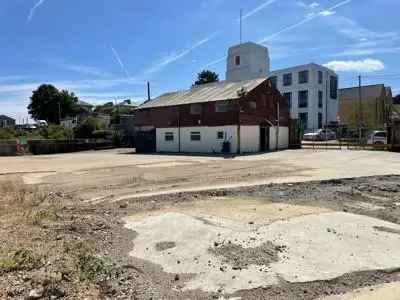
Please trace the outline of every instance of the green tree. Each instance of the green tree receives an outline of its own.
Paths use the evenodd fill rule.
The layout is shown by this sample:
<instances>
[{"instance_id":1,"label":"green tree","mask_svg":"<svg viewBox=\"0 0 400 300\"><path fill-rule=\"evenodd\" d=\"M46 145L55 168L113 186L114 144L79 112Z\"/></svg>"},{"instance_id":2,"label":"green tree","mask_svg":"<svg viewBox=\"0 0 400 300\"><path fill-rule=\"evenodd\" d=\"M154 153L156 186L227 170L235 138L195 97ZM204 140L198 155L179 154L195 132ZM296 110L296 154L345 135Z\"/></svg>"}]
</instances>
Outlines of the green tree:
<instances>
[{"instance_id":1,"label":"green tree","mask_svg":"<svg viewBox=\"0 0 400 300\"><path fill-rule=\"evenodd\" d=\"M45 120L50 123L59 124L60 112L61 114L61 118L64 118L70 114L74 112L74 104L78 102L78 98L74 94L66 90L59 91L57 88L52 85L46 84L42 84L37 90L33 91L32 95L30 99L31 101L28 107L29 114L36 120Z\"/></svg>"},{"instance_id":2,"label":"green tree","mask_svg":"<svg viewBox=\"0 0 400 300\"><path fill-rule=\"evenodd\" d=\"M219 75L216 73L209 70L203 70L202 72L198 73L198 77L194 84L194 86L196 86L200 85L219 81Z\"/></svg>"}]
</instances>

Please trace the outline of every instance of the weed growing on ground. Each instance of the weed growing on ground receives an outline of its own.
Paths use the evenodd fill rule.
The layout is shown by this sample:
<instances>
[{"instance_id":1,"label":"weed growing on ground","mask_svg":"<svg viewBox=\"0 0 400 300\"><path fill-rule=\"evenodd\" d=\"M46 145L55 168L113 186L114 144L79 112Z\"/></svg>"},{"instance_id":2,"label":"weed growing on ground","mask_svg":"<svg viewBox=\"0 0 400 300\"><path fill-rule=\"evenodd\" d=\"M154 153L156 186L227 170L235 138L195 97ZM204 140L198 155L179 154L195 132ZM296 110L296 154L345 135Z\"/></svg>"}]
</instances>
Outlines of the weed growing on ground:
<instances>
[{"instance_id":1,"label":"weed growing on ground","mask_svg":"<svg viewBox=\"0 0 400 300\"><path fill-rule=\"evenodd\" d=\"M0 252L0 274L4 273L15 272L13 271L31 270L38 267L41 263L41 259L33 253L33 251L26 249L21 249L16 251L6 251L4 250Z\"/></svg>"}]
</instances>

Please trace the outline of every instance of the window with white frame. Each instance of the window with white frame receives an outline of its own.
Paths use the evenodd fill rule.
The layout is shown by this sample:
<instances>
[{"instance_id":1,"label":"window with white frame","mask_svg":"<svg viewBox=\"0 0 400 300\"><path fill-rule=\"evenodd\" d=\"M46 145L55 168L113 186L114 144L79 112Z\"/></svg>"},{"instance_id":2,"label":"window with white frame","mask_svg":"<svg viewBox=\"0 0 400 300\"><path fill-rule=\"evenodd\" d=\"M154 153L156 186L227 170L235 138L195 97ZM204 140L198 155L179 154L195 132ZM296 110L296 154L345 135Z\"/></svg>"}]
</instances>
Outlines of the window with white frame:
<instances>
[{"instance_id":1,"label":"window with white frame","mask_svg":"<svg viewBox=\"0 0 400 300\"><path fill-rule=\"evenodd\" d=\"M303 84L308 83L309 79L309 71L307 70L306 70L299 72L299 76L298 80L299 84Z\"/></svg>"},{"instance_id":2,"label":"window with white frame","mask_svg":"<svg viewBox=\"0 0 400 300\"><path fill-rule=\"evenodd\" d=\"M322 91L318 91L318 106L319 108L323 108L323 93Z\"/></svg>"},{"instance_id":3,"label":"window with white frame","mask_svg":"<svg viewBox=\"0 0 400 300\"><path fill-rule=\"evenodd\" d=\"M165 141L171 142L174 141L174 133L172 132L166 132L165 135Z\"/></svg>"},{"instance_id":4,"label":"window with white frame","mask_svg":"<svg viewBox=\"0 0 400 300\"><path fill-rule=\"evenodd\" d=\"M199 132L191 132L190 135L191 141L201 141L201 133Z\"/></svg>"},{"instance_id":5,"label":"window with white frame","mask_svg":"<svg viewBox=\"0 0 400 300\"><path fill-rule=\"evenodd\" d=\"M217 134L217 139L219 140L223 140L224 139L224 135L225 135L223 131L218 131Z\"/></svg>"},{"instance_id":6,"label":"window with white frame","mask_svg":"<svg viewBox=\"0 0 400 300\"><path fill-rule=\"evenodd\" d=\"M292 73L286 73L288 74L284 74L283 77L283 86L291 86L292 84Z\"/></svg>"},{"instance_id":7,"label":"window with white frame","mask_svg":"<svg viewBox=\"0 0 400 300\"><path fill-rule=\"evenodd\" d=\"M299 108L307 108L308 106L308 90L303 90L305 91L299 91L298 94Z\"/></svg>"}]
</instances>

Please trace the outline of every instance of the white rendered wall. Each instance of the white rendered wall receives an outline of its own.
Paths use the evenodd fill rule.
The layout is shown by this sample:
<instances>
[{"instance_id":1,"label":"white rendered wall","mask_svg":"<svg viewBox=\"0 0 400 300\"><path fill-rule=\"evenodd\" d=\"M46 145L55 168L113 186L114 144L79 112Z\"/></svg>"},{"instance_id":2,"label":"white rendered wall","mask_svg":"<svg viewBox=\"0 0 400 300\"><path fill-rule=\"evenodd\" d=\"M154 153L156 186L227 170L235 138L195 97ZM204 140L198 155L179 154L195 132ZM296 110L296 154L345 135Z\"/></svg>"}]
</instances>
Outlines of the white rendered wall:
<instances>
[{"instance_id":1,"label":"white rendered wall","mask_svg":"<svg viewBox=\"0 0 400 300\"><path fill-rule=\"evenodd\" d=\"M287 127L279 127L279 139L278 150L287 149L289 146L289 128ZM270 150L272 151L277 150L276 147L276 139L277 135L276 133L277 127L270 127Z\"/></svg>"},{"instance_id":2,"label":"white rendered wall","mask_svg":"<svg viewBox=\"0 0 400 300\"><path fill-rule=\"evenodd\" d=\"M254 43L248 42L250 43L245 43L231 47L228 52L227 65L226 80L234 82L253 79L266 77L269 72L270 62L268 50L266 47ZM236 65L235 60L235 56L240 56L240 65Z\"/></svg>"},{"instance_id":3,"label":"white rendered wall","mask_svg":"<svg viewBox=\"0 0 400 300\"><path fill-rule=\"evenodd\" d=\"M291 92L292 94L291 118L295 119L299 118L299 113L308 112L308 125L307 123L308 130L318 129L318 113L322 113L323 120L322 122L324 126L327 123L337 121L338 109L339 104L338 99L334 99L330 98L330 76L334 76L338 77L335 72L325 67L315 64L309 64L280 70L272 71L269 75L269 77L273 76L277 76L277 87L282 95L287 92ZM309 94L308 103L308 108L298 108L298 91L308 90ZM309 81L305 84L298 84L298 73L305 70L309 70ZM283 74L292 73L292 85L288 86L283 86ZM318 91L323 91L323 108L318 107ZM318 71L323 71L323 80L322 84L318 84ZM326 122L326 102L328 102L328 122ZM328 97L326 99L326 89L328 93ZM325 84L328 79L328 85Z\"/></svg>"},{"instance_id":4,"label":"white rendered wall","mask_svg":"<svg viewBox=\"0 0 400 300\"><path fill-rule=\"evenodd\" d=\"M179 149L178 128L157 128L156 131L156 151L159 152L179 152ZM166 141L165 138L165 133L167 132L172 132L174 135L174 140L172 141Z\"/></svg>"},{"instance_id":5,"label":"white rendered wall","mask_svg":"<svg viewBox=\"0 0 400 300\"><path fill-rule=\"evenodd\" d=\"M260 127L258 126L241 126L240 133L241 131L241 152L244 153L250 153L259 152L260 150Z\"/></svg>"},{"instance_id":6,"label":"white rendered wall","mask_svg":"<svg viewBox=\"0 0 400 300\"><path fill-rule=\"evenodd\" d=\"M180 128L180 148L181 152L194 153L221 153L222 149L222 145L225 139L231 142L231 153L237 153L237 126L222 126L220 127L184 127ZM156 133L157 152L179 152L179 128L157 128ZM200 132L201 136L201 141L191 141L191 132ZM165 141L165 132L174 132L174 141ZM217 139L217 133L221 131L224 132L224 139Z\"/></svg>"}]
</instances>

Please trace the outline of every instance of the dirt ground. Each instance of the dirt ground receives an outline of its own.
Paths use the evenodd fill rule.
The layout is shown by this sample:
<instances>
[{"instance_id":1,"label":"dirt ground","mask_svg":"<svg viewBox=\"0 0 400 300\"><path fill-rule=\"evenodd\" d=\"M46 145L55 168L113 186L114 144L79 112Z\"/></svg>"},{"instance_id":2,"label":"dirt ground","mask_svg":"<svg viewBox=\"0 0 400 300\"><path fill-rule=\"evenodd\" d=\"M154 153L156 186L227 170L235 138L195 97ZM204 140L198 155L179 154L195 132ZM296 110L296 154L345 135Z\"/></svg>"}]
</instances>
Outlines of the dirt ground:
<instances>
[{"instance_id":1,"label":"dirt ground","mask_svg":"<svg viewBox=\"0 0 400 300\"><path fill-rule=\"evenodd\" d=\"M394 153L357 151L318 151L304 150L231 158L200 156L150 156L130 154L123 150L47 156L0 159L0 299L328 299L397 299L400 281L400 156Z\"/></svg>"}]
</instances>

